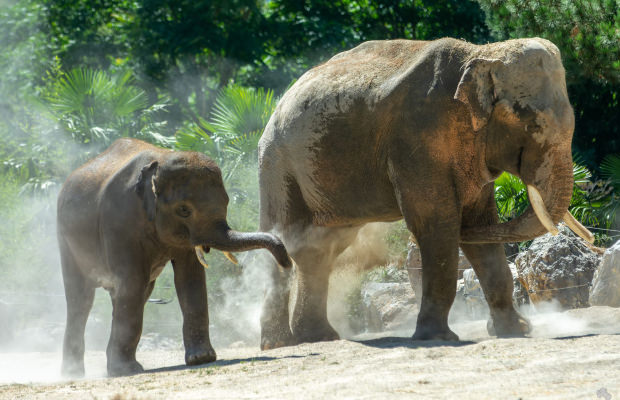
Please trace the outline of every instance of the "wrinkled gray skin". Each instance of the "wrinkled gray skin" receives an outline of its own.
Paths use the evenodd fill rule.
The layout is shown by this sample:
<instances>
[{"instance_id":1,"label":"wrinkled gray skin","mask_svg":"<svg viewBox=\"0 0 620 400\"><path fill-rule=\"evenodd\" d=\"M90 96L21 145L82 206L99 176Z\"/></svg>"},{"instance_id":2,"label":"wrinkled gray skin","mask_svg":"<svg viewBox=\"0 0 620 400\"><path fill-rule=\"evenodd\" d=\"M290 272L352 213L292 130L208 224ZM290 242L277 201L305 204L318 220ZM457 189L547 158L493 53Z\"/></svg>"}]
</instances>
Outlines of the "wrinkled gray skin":
<instances>
[{"instance_id":1,"label":"wrinkled gray skin","mask_svg":"<svg viewBox=\"0 0 620 400\"><path fill-rule=\"evenodd\" d=\"M494 331L500 336L521 336L529 331L529 323L514 310L512 299L512 279L501 242L528 240L546 232L531 209L507 224L499 224L493 194L493 180L506 170L539 190L553 222L557 223L567 211L572 192L571 140L574 126L574 114L567 97L565 74L558 49L550 42L536 37L477 46L451 38L427 42L401 40L368 42L340 54L304 74L283 97L268 124L259 145L262 230L278 229L297 266L297 294L289 317L287 276L273 268L274 285L266 296L262 316L262 348L339 338L325 316L328 282L334 259L351 243L360 227L369 222L404 220L419 244L423 265L422 300L414 340L458 340L448 325L448 314L455 296L459 244L472 264L489 303Z\"/></svg>"},{"instance_id":2,"label":"wrinkled gray skin","mask_svg":"<svg viewBox=\"0 0 620 400\"><path fill-rule=\"evenodd\" d=\"M209 338L207 299L204 269L197 259L194 248L201 245L207 252L210 247L231 252L263 248L270 250L280 265L290 267L288 255L280 240L273 235L262 233L241 233L230 230L226 222L228 200L219 168L207 157L199 153L164 150L137 140L120 138L104 152L72 173L64 184L58 198L58 236L67 304L67 324L64 338L62 371L65 376L80 376L84 374L84 329L97 287L103 287L110 293L113 305L112 329L106 353L108 374L112 376L136 373L144 370L134 357L142 329L144 306L152 291L156 280L168 260L172 260L175 286L183 315L183 334L186 364L193 365L215 361L216 355Z\"/></svg>"}]
</instances>

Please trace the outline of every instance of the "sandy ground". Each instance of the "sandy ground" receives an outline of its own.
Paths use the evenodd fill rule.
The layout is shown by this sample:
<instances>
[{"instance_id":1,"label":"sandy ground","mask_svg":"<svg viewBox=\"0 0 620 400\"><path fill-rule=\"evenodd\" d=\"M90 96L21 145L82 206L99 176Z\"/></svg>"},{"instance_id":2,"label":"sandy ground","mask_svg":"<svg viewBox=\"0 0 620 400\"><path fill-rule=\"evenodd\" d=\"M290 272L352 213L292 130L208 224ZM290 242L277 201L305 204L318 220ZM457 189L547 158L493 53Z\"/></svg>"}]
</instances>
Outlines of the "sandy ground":
<instances>
[{"instance_id":1,"label":"sandy ground","mask_svg":"<svg viewBox=\"0 0 620 400\"><path fill-rule=\"evenodd\" d=\"M86 352L87 376L84 380L61 381L58 376L60 357L58 353L0 353L0 399L239 399L262 398L311 399L337 398L341 399L428 398L489 399L620 399L620 309L593 307L561 313L538 314L531 317L535 328L530 339L498 339L487 337L484 320L457 324L452 327L461 336L462 342L414 342L403 332L382 333L381 337L361 336L348 340L310 344L265 351L254 348L217 349L219 360L212 364L190 368L183 365L183 353L179 351L154 351L138 353L138 358L147 370L144 374L119 378L105 378L105 356L103 352Z\"/></svg>"}]
</instances>

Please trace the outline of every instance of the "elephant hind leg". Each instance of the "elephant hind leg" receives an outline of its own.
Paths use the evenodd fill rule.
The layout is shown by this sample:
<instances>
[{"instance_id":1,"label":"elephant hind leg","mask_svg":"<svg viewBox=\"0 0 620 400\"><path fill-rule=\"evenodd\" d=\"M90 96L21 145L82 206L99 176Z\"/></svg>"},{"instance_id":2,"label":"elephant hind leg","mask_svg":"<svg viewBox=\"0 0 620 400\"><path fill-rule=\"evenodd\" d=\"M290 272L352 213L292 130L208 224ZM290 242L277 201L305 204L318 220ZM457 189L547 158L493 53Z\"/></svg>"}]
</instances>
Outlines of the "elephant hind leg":
<instances>
[{"instance_id":1,"label":"elephant hind leg","mask_svg":"<svg viewBox=\"0 0 620 400\"><path fill-rule=\"evenodd\" d=\"M86 277L84 275L79 268L73 256L66 245L61 243L61 261L67 308L66 325L63 344L63 358L61 370L63 376L70 377L81 377L85 374L84 361L85 342L84 338L86 322L94 301L95 291L96 285Z\"/></svg>"},{"instance_id":2,"label":"elephant hind leg","mask_svg":"<svg viewBox=\"0 0 620 400\"><path fill-rule=\"evenodd\" d=\"M267 267L270 277L270 281L265 290L265 296L260 318L261 330L261 349L266 350L286 346L295 345L296 341L291 331L289 324L289 318L290 280L291 270L281 270L273 259L269 259Z\"/></svg>"},{"instance_id":3,"label":"elephant hind leg","mask_svg":"<svg viewBox=\"0 0 620 400\"><path fill-rule=\"evenodd\" d=\"M292 332L297 342L313 342L339 339L339 335L329 323L327 317L327 303L329 280L334 261L353 241L357 234L359 227L345 228L338 228L316 227L308 227L302 234L298 243L302 243L299 247L291 250L291 254L297 265L297 285L296 296L291 323Z\"/></svg>"},{"instance_id":4,"label":"elephant hind leg","mask_svg":"<svg viewBox=\"0 0 620 400\"><path fill-rule=\"evenodd\" d=\"M307 208L298 184L294 179L284 173L287 169L278 161L276 165L262 166L259 172L260 189L260 231L272 231L281 237L289 252L297 241L298 236L294 227L308 224L311 219L311 214ZM289 310L291 277L293 273L291 269L283 270L270 255L266 255L265 266L268 282L265 288L265 295L260 317L261 331L261 349L265 350L298 344L292 333L289 322L290 317ZM265 156L265 161L274 162L274 157Z\"/></svg>"}]
</instances>

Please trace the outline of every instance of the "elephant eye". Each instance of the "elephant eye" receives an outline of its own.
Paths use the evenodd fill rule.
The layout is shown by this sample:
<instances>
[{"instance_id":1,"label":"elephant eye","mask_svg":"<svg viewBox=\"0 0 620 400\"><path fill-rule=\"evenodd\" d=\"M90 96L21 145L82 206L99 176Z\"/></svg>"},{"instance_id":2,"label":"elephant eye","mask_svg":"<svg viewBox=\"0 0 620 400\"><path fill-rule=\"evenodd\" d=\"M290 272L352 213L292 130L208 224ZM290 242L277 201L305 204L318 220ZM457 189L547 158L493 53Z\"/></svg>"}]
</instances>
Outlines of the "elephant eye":
<instances>
[{"instance_id":1,"label":"elephant eye","mask_svg":"<svg viewBox=\"0 0 620 400\"><path fill-rule=\"evenodd\" d=\"M186 218L190 216L192 212L187 206L183 205L177 207L176 212L177 215L183 218Z\"/></svg>"}]
</instances>

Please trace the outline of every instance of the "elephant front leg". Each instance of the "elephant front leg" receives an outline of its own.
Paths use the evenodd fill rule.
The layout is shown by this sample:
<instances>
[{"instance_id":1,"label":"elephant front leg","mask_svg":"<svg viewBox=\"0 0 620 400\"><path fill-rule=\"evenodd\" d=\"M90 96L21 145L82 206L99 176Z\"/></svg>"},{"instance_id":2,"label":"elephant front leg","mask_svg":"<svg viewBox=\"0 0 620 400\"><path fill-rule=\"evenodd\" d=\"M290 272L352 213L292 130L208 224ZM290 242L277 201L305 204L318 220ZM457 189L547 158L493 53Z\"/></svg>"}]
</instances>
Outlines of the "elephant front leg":
<instances>
[{"instance_id":1,"label":"elephant front leg","mask_svg":"<svg viewBox=\"0 0 620 400\"><path fill-rule=\"evenodd\" d=\"M210 342L207 293L204 269L196 258L194 252L188 252L174 258L172 262L174 270L174 281L177 294L183 315L183 337L185 349L185 361L187 365L197 365L216 361L216 354Z\"/></svg>"},{"instance_id":2,"label":"elephant front leg","mask_svg":"<svg viewBox=\"0 0 620 400\"><path fill-rule=\"evenodd\" d=\"M419 314L417 320L416 330L413 336L413 340L434 340L459 341L458 336L448 327L448 315L456 294L458 254L458 242L451 229L442 232L438 231L417 235L422 258L422 296Z\"/></svg>"},{"instance_id":3,"label":"elephant front leg","mask_svg":"<svg viewBox=\"0 0 620 400\"><path fill-rule=\"evenodd\" d=\"M507 262L504 249L501 244L463 244L462 249L475 271L490 309L491 319L489 327L489 334L501 337L521 337L530 332L530 323L516 311L513 301L513 278Z\"/></svg>"}]
</instances>

